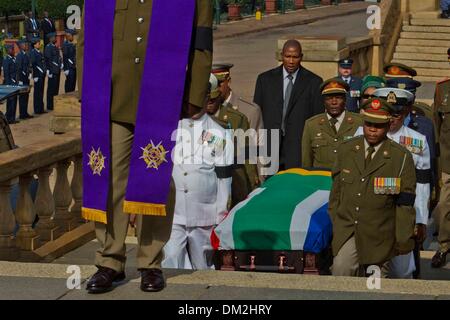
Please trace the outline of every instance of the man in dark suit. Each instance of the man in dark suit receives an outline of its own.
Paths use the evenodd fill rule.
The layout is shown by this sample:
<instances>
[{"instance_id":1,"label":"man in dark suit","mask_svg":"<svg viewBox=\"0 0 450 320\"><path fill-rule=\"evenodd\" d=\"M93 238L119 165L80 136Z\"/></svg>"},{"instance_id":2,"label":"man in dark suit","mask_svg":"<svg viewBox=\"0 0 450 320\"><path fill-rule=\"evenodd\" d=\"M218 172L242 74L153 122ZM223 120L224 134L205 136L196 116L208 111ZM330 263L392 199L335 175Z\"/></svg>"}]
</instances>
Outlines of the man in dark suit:
<instances>
[{"instance_id":1,"label":"man in dark suit","mask_svg":"<svg viewBox=\"0 0 450 320\"><path fill-rule=\"evenodd\" d=\"M282 51L283 65L274 69L265 72L259 75L257 80L254 97L254 102L259 105L262 111L264 125L268 132L267 142L268 150L271 150L270 130L279 130L279 170L293 168L302 166L301 141L306 120L313 116L324 112L324 106L320 86L323 81L320 77L300 65L303 57L301 44L295 40L288 40L285 44ZM271 159L275 156L270 153Z\"/></svg>"},{"instance_id":2,"label":"man in dark suit","mask_svg":"<svg viewBox=\"0 0 450 320\"><path fill-rule=\"evenodd\" d=\"M343 59L339 61L339 69L338 67L339 78L344 81L350 86L350 90L347 92L346 109L351 112L359 113L359 103L361 95L362 80L358 77L352 75L353 69L352 70L353 63L353 59L347 58L349 59Z\"/></svg>"},{"instance_id":3,"label":"man in dark suit","mask_svg":"<svg viewBox=\"0 0 450 320\"><path fill-rule=\"evenodd\" d=\"M34 13L30 10L27 16L29 17L25 20L24 25L26 37L29 42L31 42L31 38L38 37L40 32L40 24L38 20L35 17Z\"/></svg>"},{"instance_id":4,"label":"man in dark suit","mask_svg":"<svg viewBox=\"0 0 450 320\"><path fill-rule=\"evenodd\" d=\"M41 22L41 28L43 32L44 46L45 48L49 42L48 34L53 33L57 32L56 31L54 20L50 18L48 12L46 11L43 12L44 17Z\"/></svg>"}]
</instances>

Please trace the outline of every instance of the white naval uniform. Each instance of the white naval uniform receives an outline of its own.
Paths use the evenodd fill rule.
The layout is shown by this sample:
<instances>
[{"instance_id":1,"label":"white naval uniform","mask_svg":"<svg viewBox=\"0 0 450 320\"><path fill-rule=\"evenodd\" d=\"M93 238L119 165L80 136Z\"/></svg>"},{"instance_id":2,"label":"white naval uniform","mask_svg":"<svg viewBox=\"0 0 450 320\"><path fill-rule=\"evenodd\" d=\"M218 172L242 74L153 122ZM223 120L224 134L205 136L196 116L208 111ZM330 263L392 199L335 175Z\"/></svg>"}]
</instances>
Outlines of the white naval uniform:
<instances>
[{"instance_id":1,"label":"white naval uniform","mask_svg":"<svg viewBox=\"0 0 450 320\"><path fill-rule=\"evenodd\" d=\"M419 172L429 171L431 167L430 158L430 150L425 136L416 131L405 126L403 126L395 133L388 133L388 138L400 144L400 140L402 136L420 140L422 141L423 148L420 153L411 151L417 174ZM416 224L423 224L427 225L429 213L428 204L430 197L430 183L422 183L419 178L416 184L416 196L414 206L416 213ZM394 257L390 263L390 272L389 277L403 279L412 278L412 275L416 268L415 267L413 251L408 254ZM361 126L355 134L355 136L362 135L364 130Z\"/></svg>"},{"instance_id":2,"label":"white naval uniform","mask_svg":"<svg viewBox=\"0 0 450 320\"><path fill-rule=\"evenodd\" d=\"M165 258L161 265L165 268L179 268L206 269L210 268L212 264L210 257L211 250L210 239L211 231L223 218L228 210L228 201L231 194L231 167L234 161L234 150L230 130L226 130L208 115L204 114L199 120L185 119L180 121L177 132L176 143L174 151L174 166L172 174L176 191L176 197L173 227L170 239L164 248Z\"/></svg>"}]
</instances>

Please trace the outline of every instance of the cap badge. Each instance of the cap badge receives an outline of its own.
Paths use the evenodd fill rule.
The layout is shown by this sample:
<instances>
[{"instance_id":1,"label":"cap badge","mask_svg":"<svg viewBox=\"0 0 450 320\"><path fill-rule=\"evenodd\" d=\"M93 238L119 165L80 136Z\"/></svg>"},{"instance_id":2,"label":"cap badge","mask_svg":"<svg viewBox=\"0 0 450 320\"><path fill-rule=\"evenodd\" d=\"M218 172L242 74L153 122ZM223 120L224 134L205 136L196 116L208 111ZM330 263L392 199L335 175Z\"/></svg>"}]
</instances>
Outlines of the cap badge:
<instances>
[{"instance_id":1,"label":"cap badge","mask_svg":"<svg viewBox=\"0 0 450 320\"><path fill-rule=\"evenodd\" d=\"M397 102L397 98L394 92L391 91L388 95L387 98L387 102L390 103L396 104Z\"/></svg>"}]
</instances>

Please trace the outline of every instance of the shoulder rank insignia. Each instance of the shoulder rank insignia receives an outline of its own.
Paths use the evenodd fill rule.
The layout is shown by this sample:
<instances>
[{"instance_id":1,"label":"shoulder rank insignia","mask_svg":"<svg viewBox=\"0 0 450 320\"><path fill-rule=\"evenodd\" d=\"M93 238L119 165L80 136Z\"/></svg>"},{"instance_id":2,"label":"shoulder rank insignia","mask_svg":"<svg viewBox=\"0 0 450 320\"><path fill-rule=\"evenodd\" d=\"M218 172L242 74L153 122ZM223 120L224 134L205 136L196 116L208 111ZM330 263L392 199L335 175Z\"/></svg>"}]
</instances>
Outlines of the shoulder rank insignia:
<instances>
[{"instance_id":1,"label":"shoulder rank insignia","mask_svg":"<svg viewBox=\"0 0 450 320\"><path fill-rule=\"evenodd\" d=\"M422 154L424 146L424 142L423 140L410 137L406 136L400 136L400 140L399 141L401 145L402 145L412 153L417 154Z\"/></svg>"},{"instance_id":2,"label":"shoulder rank insignia","mask_svg":"<svg viewBox=\"0 0 450 320\"><path fill-rule=\"evenodd\" d=\"M376 194L389 195L399 194L400 192L401 182L401 178L391 178L378 177L374 178L374 193Z\"/></svg>"}]
</instances>

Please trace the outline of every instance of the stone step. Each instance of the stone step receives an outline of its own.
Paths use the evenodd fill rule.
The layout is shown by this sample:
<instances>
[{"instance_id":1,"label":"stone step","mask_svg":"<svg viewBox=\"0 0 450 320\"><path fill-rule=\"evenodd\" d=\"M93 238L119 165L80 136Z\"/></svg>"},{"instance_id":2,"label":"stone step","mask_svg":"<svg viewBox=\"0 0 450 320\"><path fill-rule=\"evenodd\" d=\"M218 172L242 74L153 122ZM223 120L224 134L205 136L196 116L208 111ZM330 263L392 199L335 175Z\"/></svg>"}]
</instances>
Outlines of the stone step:
<instances>
[{"instance_id":1,"label":"stone step","mask_svg":"<svg viewBox=\"0 0 450 320\"><path fill-rule=\"evenodd\" d=\"M450 34L442 33L436 33L416 32L401 32L400 37L400 38L407 39L426 39L431 40L429 39L436 40L450 40Z\"/></svg>"},{"instance_id":2,"label":"stone step","mask_svg":"<svg viewBox=\"0 0 450 320\"><path fill-rule=\"evenodd\" d=\"M418 77L414 77L414 79L423 83L424 82L436 82L441 81L447 77L442 77L424 76L416 76Z\"/></svg>"},{"instance_id":3,"label":"stone step","mask_svg":"<svg viewBox=\"0 0 450 320\"><path fill-rule=\"evenodd\" d=\"M410 23L411 25L420 26L450 26L450 19L411 19Z\"/></svg>"},{"instance_id":4,"label":"stone step","mask_svg":"<svg viewBox=\"0 0 450 320\"><path fill-rule=\"evenodd\" d=\"M447 62L434 62L418 60L408 60L396 59L391 62L401 63L409 66L413 68L419 68L438 69L442 69L449 70L450 72L450 64Z\"/></svg>"},{"instance_id":5,"label":"stone step","mask_svg":"<svg viewBox=\"0 0 450 320\"><path fill-rule=\"evenodd\" d=\"M447 54L430 54L414 53L410 53L396 52L395 51L393 59L416 60L430 61L443 62L448 62L448 58Z\"/></svg>"},{"instance_id":6,"label":"stone step","mask_svg":"<svg viewBox=\"0 0 450 320\"><path fill-rule=\"evenodd\" d=\"M425 11L423 12L416 12L411 14L411 18L414 19L438 19L440 16L441 12L439 11Z\"/></svg>"},{"instance_id":7,"label":"stone step","mask_svg":"<svg viewBox=\"0 0 450 320\"><path fill-rule=\"evenodd\" d=\"M419 68L415 68L415 69L417 72L418 76L422 76L426 77L430 76L433 77L437 77L444 78L450 76L450 69L437 69Z\"/></svg>"},{"instance_id":8,"label":"stone step","mask_svg":"<svg viewBox=\"0 0 450 320\"><path fill-rule=\"evenodd\" d=\"M404 52L415 53L434 54L438 54L447 53L448 47L427 47L413 46L415 45L408 46L398 45L396 48L396 52Z\"/></svg>"},{"instance_id":9,"label":"stone step","mask_svg":"<svg viewBox=\"0 0 450 320\"><path fill-rule=\"evenodd\" d=\"M398 44L399 45L423 46L426 47L450 47L450 40L434 40L416 39L415 38L413 42L411 39L399 39Z\"/></svg>"},{"instance_id":10,"label":"stone step","mask_svg":"<svg viewBox=\"0 0 450 320\"><path fill-rule=\"evenodd\" d=\"M436 26L412 26L404 25L402 29L402 31L409 32L414 32L433 33L450 33L450 27Z\"/></svg>"}]
</instances>

